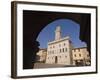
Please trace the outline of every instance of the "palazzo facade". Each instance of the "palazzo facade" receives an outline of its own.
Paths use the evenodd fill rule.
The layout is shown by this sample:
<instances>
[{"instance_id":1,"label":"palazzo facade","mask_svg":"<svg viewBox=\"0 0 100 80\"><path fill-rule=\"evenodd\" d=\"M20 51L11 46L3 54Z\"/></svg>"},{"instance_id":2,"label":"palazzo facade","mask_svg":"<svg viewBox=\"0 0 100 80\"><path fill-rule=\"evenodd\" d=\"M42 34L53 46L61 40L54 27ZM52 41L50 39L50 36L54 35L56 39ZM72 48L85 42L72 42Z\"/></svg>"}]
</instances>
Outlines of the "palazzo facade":
<instances>
[{"instance_id":1,"label":"palazzo facade","mask_svg":"<svg viewBox=\"0 0 100 80\"><path fill-rule=\"evenodd\" d=\"M42 60L45 60L44 63L49 64L61 64L70 66L71 65L78 65L76 66L81 65L90 65L90 57L89 52L88 52L86 47L78 48L74 48L70 40L70 38L71 37L67 36L63 38L61 36L61 28L60 26L56 27L55 34L55 40L47 43L47 49L44 50L43 48L41 52L41 49L38 53L38 56L40 56L39 60L37 60L42 62ZM43 57L43 55L45 51L45 55Z\"/></svg>"}]
</instances>

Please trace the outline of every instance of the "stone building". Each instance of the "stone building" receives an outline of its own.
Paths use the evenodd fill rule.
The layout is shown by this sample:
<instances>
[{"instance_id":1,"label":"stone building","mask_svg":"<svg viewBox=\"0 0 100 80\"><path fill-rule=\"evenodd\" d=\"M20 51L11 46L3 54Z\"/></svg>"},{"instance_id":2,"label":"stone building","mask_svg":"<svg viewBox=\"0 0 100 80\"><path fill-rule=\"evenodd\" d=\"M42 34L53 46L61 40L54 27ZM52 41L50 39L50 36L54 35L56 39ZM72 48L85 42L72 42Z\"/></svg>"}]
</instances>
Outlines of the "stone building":
<instances>
[{"instance_id":1,"label":"stone building","mask_svg":"<svg viewBox=\"0 0 100 80\"><path fill-rule=\"evenodd\" d=\"M67 36L63 38L61 36L61 28L59 25L57 28L56 26L55 35L55 40L47 43L47 49L40 49L38 53L37 54L37 61L39 62L43 62L47 64L60 64L70 66L80 66L91 65L90 57L89 52L88 52L86 47L76 48L74 48L70 40L70 38L71 37Z\"/></svg>"},{"instance_id":2,"label":"stone building","mask_svg":"<svg viewBox=\"0 0 100 80\"><path fill-rule=\"evenodd\" d=\"M46 63L53 64L61 64L68 65L72 65L72 51L71 42L69 36L62 38L61 37L61 30L60 26L58 26L55 31L55 40L51 42L48 42L47 52Z\"/></svg>"},{"instance_id":3,"label":"stone building","mask_svg":"<svg viewBox=\"0 0 100 80\"><path fill-rule=\"evenodd\" d=\"M81 65L85 66L83 65L90 65L90 59L89 52L88 52L86 47L81 47L83 48L76 48L72 49L73 60L73 64L78 66L79 65L80 66Z\"/></svg>"},{"instance_id":4,"label":"stone building","mask_svg":"<svg viewBox=\"0 0 100 80\"><path fill-rule=\"evenodd\" d=\"M45 64L47 52L47 49L40 49L36 56L36 62L44 62Z\"/></svg>"}]
</instances>

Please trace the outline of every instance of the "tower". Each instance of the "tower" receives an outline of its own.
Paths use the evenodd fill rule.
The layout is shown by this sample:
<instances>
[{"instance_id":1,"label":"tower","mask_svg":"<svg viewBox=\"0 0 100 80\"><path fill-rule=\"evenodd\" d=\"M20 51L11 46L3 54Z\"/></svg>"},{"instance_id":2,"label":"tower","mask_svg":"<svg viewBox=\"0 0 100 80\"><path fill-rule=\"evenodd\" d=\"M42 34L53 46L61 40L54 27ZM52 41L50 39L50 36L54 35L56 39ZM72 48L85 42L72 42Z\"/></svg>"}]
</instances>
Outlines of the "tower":
<instances>
[{"instance_id":1,"label":"tower","mask_svg":"<svg viewBox=\"0 0 100 80\"><path fill-rule=\"evenodd\" d=\"M57 40L61 39L61 27L59 25L57 28L56 26L55 35L55 40Z\"/></svg>"}]
</instances>

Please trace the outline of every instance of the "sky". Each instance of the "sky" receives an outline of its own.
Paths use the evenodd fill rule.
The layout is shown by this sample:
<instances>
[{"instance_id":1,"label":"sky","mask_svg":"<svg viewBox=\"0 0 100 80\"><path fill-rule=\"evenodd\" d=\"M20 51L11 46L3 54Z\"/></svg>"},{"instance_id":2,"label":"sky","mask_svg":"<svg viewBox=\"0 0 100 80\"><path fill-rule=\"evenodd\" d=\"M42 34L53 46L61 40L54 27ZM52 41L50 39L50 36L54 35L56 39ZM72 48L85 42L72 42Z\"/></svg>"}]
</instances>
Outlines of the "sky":
<instances>
[{"instance_id":1,"label":"sky","mask_svg":"<svg viewBox=\"0 0 100 80\"><path fill-rule=\"evenodd\" d=\"M37 40L40 44L39 48L47 48L47 43L51 41L54 41L55 39L55 31L56 27L60 26L61 28L61 34L62 38L68 36L69 36L71 41L73 45L73 47L77 48L80 47L85 47L86 45L86 43L81 41L79 38L80 26L79 24L69 19L58 19L60 20L56 20L50 23L46 26L45 27L40 33L38 36Z\"/></svg>"}]
</instances>

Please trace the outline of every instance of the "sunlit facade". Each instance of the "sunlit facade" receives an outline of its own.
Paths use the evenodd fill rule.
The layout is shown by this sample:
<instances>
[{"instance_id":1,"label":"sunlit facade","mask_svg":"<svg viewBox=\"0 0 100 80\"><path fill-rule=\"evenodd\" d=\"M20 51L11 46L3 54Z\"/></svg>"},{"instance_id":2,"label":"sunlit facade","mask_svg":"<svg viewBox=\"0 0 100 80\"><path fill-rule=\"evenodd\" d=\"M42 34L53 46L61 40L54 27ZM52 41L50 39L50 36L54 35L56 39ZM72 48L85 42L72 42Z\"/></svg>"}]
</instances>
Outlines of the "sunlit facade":
<instances>
[{"instance_id":1,"label":"sunlit facade","mask_svg":"<svg viewBox=\"0 0 100 80\"><path fill-rule=\"evenodd\" d=\"M47 43L47 49L41 49L38 53L37 55L41 57L38 59L38 61L43 62L47 64L59 64L71 66L79 66L90 65L91 61L90 60L90 56L89 52L88 52L86 47L74 48L72 43L71 42L70 37L68 36L62 38L61 35L61 28L62 27L58 26L55 31L55 40Z\"/></svg>"}]
</instances>

